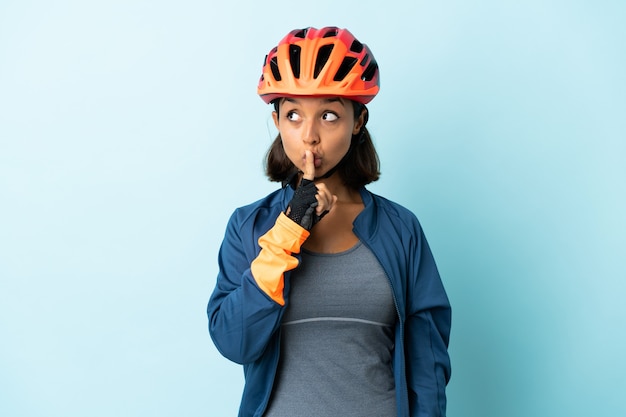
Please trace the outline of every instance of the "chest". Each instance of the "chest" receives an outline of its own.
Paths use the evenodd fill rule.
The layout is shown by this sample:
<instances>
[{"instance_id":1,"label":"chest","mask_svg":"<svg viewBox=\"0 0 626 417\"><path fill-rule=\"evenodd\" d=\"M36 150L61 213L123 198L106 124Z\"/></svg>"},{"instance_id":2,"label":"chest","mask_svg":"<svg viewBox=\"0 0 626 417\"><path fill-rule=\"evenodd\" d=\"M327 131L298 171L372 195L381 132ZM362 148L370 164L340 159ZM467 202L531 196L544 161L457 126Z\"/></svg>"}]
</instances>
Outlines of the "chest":
<instances>
[{"instance_id":1,"label":"chest","mask_svg":"<svg viewBox=\"0 0 626 417\"><path fill-rule=\"evenodd\" d=\"M301 265L293 273L291 279L289 302L283 322L310 320L323 317L330 317L375 323L379 325L391 326L395 323L397 315L389 280L373 253L359 242L347 251L336 254L320 254L303 251Z\"/></svg>"}]
</instances>

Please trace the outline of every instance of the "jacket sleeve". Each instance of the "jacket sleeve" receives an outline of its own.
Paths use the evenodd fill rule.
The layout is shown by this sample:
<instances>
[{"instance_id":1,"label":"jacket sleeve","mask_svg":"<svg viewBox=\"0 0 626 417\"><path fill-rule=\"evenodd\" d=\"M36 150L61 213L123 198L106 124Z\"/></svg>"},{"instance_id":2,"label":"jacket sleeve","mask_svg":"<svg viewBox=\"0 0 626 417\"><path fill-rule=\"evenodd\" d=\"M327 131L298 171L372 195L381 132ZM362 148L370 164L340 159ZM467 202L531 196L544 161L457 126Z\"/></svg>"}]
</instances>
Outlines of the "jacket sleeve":
<instances>
[{"instance_id":1,"label":"jacket sleeve","mask_svg":"<svg viewBox=\"0 0 626 417\"><path fill-rule=\"evenodd\" d=\"M276 222L275 226L259 239L260 253L251 264L251 271L257 285L271 298L281 306L285 304L283 291L284 287L284 273L298 267L298 260L293 257L291 253L299 253L301 246L309 235L308 231L289 219L285 214L281 213Z\"/></svg>"},{"instance_id":2,"label":"jacket sleeve","mask_svg":"<svg viewBox=\"0 0 626 417\"><path fill-rule=\"evenodd\" d=\"M407 380L409 391L409 403L412 417L446 417L446 395L445 390L451 374L451 367L448 348L451 325L451 307L430 249L420 226L417 223L417 229L411 246L412 258L410 273L413 280L407 291L407 317L405 326L405 343L407 366Z\"/></svg>"},{"instance_id":3,"label":"jacket sleeve","mask_svg":"<svg viewBox=\"0 0 626 417\"><path fill-rule=\"evenodd\" d=\"M223 356L237 363L244 364L257 360L263 353L272 336L279 327L285 302L283 293L285 273L298 266L298 260L291 254L299 252L301 245L308 236L308 232L281 214L272 228L257 240L261 251L249 240L254 240L254 232L242 227L235 213L230 219L218 257L219 271L215 288L208 303L207 312L209 323L209 331L214 344Z\"/></svg>"}]
</instances>

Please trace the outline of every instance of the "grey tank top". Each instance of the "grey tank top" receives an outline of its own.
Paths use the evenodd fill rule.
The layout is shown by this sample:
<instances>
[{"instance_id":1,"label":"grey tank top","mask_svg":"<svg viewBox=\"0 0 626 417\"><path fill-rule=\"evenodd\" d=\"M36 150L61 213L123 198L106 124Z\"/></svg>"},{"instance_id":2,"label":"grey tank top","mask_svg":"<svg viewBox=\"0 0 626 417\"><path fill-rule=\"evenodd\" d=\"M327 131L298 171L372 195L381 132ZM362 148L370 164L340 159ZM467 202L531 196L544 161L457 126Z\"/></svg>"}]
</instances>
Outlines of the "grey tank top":
<instances>
[{"instance_id":1,"label":"grey tank top","mask_svg":"<svg viewBox=\"0 0 626 417\"><path fill-rule=\"evenodd\" d=\"M394 345L394 331L397 315L389 281L374 255L366 246L359 242L355 247L337 254L318 254L303 250L301 265L292 273L289 301L281 326L281 355L272 393L265 417L336 416L346 417L397 416L392 361Z\"/></svg>"}]
</instances>

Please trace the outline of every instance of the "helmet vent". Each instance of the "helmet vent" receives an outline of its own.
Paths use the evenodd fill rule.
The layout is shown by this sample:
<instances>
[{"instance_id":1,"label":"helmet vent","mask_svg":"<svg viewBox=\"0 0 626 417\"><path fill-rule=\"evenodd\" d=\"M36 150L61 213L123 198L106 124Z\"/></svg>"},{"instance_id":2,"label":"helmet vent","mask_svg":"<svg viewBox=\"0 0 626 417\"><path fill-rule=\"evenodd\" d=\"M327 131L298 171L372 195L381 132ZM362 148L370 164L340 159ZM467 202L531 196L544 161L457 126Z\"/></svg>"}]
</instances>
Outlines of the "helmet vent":
<instances>
[{"instance_id":1,"label":"helmet vent","mask_svg":"<svg viewBox=\"0 0 626 417\"><path fill-rule=\"evenodd\" d=\"M304 39L305 38L309 28L306 28L299 31L292 35L295 37Z\"/></svg>"},{"instance_id":2,"label":"helmet vent","mask_svg":"<svg viewBox=\"0 0 626 417\"><path fill-rule=\"evenodd\" d=\"M373 60L368 66L363 73L361 77L363 81L371 81L377 73L378 67L377 63Z\"/></svg>"},{"instance_id":3,"label":"helmet vent","mask_svg":"<svg viewBox=\"0 0 626 417\"><path fill-rule=\"evenodd\" d=\"M353 57L345 57L342 62L333 79L335 81L342 81L358 61L358 59Z\"/></svg>"},{"instance_id":4,"label":"helmet vent","mask_svg":"<svg viewBox=\"0 0 626 417\"><path fill-rule=\"evenodd\" d=\"M295 78L300 78L300 63L301 47L297 45L290 45L289 50L289 55L290 59L289 59L291 66L292 71Z\"/></svg>"},{"instance_id":5,"label":"helmet vent","mask_svg":"<svg viewBox=\"0 0 626 417\"><path fill-rule=\"evenodd\" d=\"M365 66L368 61L369 57L369 54L366 53L362 60L361 60L360 64L361 66Z\"/></svg>"},{"instance_id":6,"label":"helmet vent","mask_svg":"<svg viewBox=\"0 0 626 417\"><path fill-rule=\"evenodd\" d=\"M335 45L330 44L320 47L318 52L315 64L314 74L314 78L317 78L319 74L328 60Z\"/></svg>"},{"instance_id":7,"label":"helmet vent","mask_svg":"<svg viewBox=\"0 0 626 417\"><path fill-rule=\"evenodd\" d=\"M270 61L270 68L274 77L276 81L281 81L282 79L278 66L277 61L277 57L273 57Z\"/></svg>"},{"instance_id":8,"label":"helmet vent","mask_svg":"<svg viewBox=\"0 0 626 417\"><path fill-rule=\"evenodd\" d=\"M323 38L335 37L339 31L335 28L327 31L323 36Z\"/></svg>"},{"instance_id":9,"label":"helmet vent","mask_svg":"<svg viewBox=\"0 0 626 417\"><path fill-rule=\"evenodd\" d=\"M360 53L363 49L363 45L359 41L355 39L352 43L349 50L355 53Z\"/></svg>"}]
</instances>

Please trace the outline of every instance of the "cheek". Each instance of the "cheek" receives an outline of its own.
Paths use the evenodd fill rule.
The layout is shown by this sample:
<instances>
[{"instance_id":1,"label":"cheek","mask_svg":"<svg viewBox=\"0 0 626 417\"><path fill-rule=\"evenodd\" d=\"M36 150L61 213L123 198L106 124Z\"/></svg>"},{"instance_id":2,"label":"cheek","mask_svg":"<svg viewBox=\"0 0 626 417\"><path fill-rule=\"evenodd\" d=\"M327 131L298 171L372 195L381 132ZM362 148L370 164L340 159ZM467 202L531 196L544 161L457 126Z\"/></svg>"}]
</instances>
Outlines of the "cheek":
<instances>
[{"instance_id":1,"label":"cheek","mask_svg":"<svg viewBox=\"0 0 626 417\"><path fill-rule=\"evenodd\" d=\"M280 132L281 139L284 151L288 158L293 162L295 158L299 158L298 155L301 152L297 142L293 138L293 136Z\"/></svg>"},{"instance_id":2,"label":"cheek","mask_svg":"<svg viewBox=\"0 0 626 417\"><path fill-rule=\"evenodd\" d=\"M330 151L337 154L345 154L348 150L350 146L352 135L348 133L345 133L331 141L327 142L328 147L327 151Z\"/></svg>"}]
</instances>

